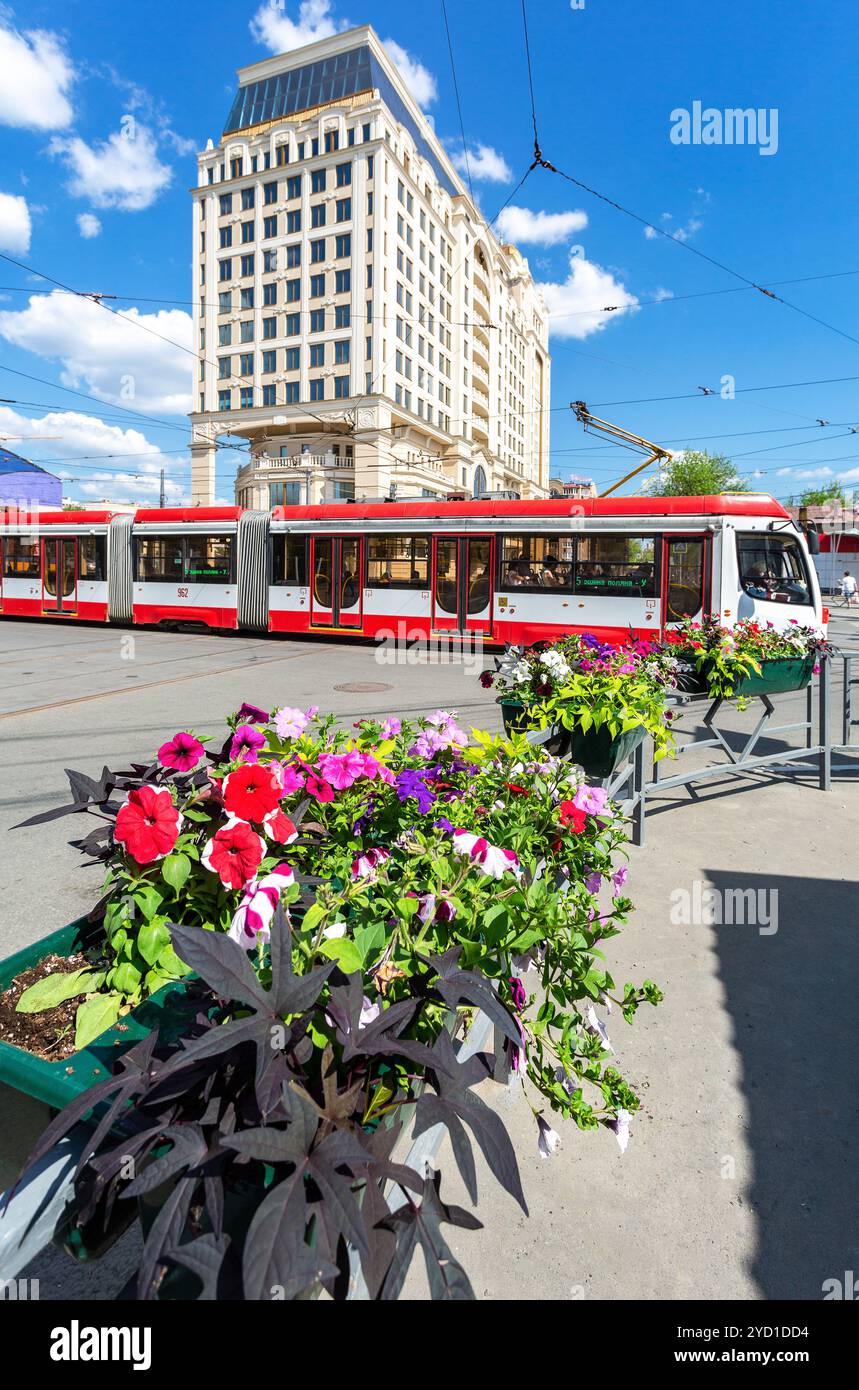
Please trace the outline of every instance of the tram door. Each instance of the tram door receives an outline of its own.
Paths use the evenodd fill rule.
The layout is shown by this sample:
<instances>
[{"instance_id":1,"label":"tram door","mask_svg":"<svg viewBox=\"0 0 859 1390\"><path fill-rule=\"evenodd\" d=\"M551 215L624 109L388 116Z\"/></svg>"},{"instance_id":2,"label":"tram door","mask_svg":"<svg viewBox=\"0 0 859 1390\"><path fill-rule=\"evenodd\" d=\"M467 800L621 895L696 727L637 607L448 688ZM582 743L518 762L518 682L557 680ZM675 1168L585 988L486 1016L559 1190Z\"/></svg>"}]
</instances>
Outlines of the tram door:
<instances>
[{"instance_id":1,"label":"tram door","mask_svg":"<svg viewBox=\"0 0 859 1390\"><path fill-rule=\"evenodd\" d=\"M663 563L663 627L688 619L700 621L709 608L709 589L710 537L699 534L665 537Z\"/></svg>"},{"instance_id":2,"label":"tram door","mask_svg":"<svg viewBox=\"0 0 859 1390\"><path fill-rule=\"evenodd\" d=\"M363 537L312 537L311 542L311 626L359 630L362 625L363 568Z\"/></svg>"},{"instance_id":3,"label":"tram door","mask_svg":"<svg viewBox=\"0 0 859 1390\"><path fill-rule=\"evenodd\" d=\"M42 539L42 611L51 614L73 614L77 608L77 540L73 538Z\"/></svg>"},{"instance_id":4,"label":"tram door","mask_svg":"<svg viewBox=\"0 0 859 1390\"><path fill-rule=\"evenodd\" d=\"M494 538L489 536L462 537L445 536L434 538L433 569L433 630L457 633L473 632L491 636L494 562Z\"/></svg>"}]
</instances>

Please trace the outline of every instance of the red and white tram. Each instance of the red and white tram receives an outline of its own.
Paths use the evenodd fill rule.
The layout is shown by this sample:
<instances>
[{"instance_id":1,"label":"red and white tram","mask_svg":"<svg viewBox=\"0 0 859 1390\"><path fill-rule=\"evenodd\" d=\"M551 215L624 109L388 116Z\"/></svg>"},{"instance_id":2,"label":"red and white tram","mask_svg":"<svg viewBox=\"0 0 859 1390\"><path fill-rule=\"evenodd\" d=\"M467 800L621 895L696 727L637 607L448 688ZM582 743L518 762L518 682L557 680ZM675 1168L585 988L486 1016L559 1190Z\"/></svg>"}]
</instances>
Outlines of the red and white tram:
<instances>
[{"instance_id":1,"label":"red and white tram","mask_svg":"<svg viewBox=\"0 0 859 1390\"><path fill-rule=\"evenodd\" d=\"M607 640L656 635L683 617L718 611L727 624L749 616L784 627L792 620L821 626L827 618L805 536L781 505L766 495L734 495L701 497L449 502L432 501L285 507L266 513L230 508L140 509L133 515L87 512L0 513L0 615L139 624L196 623L215 628L336 636L472 639L477 633L489 644L553 639L573 630L588 630Z\"/></svg>"}]
</instances>

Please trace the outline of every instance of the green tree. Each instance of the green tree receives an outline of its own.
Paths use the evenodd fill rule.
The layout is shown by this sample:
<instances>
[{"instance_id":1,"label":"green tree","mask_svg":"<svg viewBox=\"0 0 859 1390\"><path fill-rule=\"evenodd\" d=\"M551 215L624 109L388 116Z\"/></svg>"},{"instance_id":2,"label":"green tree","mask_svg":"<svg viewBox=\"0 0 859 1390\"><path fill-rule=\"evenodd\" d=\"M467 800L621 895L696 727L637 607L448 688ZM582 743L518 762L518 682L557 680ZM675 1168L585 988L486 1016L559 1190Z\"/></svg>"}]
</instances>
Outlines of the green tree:
<instances>
[{"instance_id":1,"label":"green tree","mask_svg":"<svg viewBox=\"0 0 859 1390\"><path fill-rule=\"evenodd\" d=\"M844 490L841 484L837 482L832 482L827 484L808 488L803 491L797 496L788 498L788 505L795 506L822 506L829 502L837 502L844 506L848 505Z\"/></svg>"},{"instance_id":2,"label":"green tree","mask_svg":"<svg viewBox=\"0 0 859 1390\"><path fill-rule=\"evenodd\" d=\"M701 496L748 491L747 485L738 475L732 462L724 455L689 449L667 462L656 477L649 491L651 496Z\"/></svg>"}]
</instances>

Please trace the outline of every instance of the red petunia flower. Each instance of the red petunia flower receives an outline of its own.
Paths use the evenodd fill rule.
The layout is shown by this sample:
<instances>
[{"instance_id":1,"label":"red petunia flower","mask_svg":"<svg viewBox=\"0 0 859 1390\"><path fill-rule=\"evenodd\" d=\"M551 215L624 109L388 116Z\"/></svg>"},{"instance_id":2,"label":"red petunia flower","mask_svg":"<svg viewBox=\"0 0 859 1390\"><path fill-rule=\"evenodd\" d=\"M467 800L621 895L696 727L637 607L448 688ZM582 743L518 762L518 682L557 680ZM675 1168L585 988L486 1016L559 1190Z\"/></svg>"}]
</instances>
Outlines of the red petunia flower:
<instances>
[{"instance_id":1,"label":"red petunia flower","mask_svg":"<svg viewBox=\"0 0 859 1390\"><path fill-rule=\"evenodd\" d=\"M174 805L168 789L144 786L129 793L117 816L114 836L125 848L130 857L140 865L150 864L162 858L172 850L178 837L181 819L178 809Z\"/></svg>"},{"instance_id":2,"label":"red petunia flower","mask_svg":"<svg viewBox=\"0 0 859 1390\"><path fill-rule=\"evenodd\" d=\"M516 795L521 795L526 796L530 795L530 790L512 782L506 782L505 786L507 790Z\"/></svg>"},{"instance_id":3,"label":"red petunia flower","mask_svg":"<svg viewBox=\"0 0 859 1390\"><path fill-rule=\"evenodd\" d=\"M586 828L587 814L571 800L565 800L559 805L560 822L563 827L577 834L582 832Z\"/></svg>"},{"instance_id":4,"label":"red petunia flower","mask_svg":"<svg viewBox=\"0 0 859 1390\"><path fill-rule=\"evenodd\" d=\"M297 838L297 830L292 820L277 808L265 817L262 824L263 834L268 838L281 845L290 843Z\"/></svg>"},{"instance_id":5,"label":"red petunia flower","mask_svg":"<svg viewBox=\"0 0 859 1390\"><path fill-rule=\"evenodd\" d=\"M205 868L217 874L224 886L231 889L241 888L253 878L265 854L265 842L248 824L239 820L231 820L215 834L205 847L201 856L201 862Z\"/></svg>"},{"instance_id":6,"label":"red petunia flower","mask_svg":"<svg viewBox=\"0 0 859 1390\"><path fill-rule=\"evenodd\" d=\"M224 802L227 812L243 821L262 822L266 816L279 805L282 793L279 777L263 764L245 763L226 778L223 784Z\"/></svg>"}]
</instances>

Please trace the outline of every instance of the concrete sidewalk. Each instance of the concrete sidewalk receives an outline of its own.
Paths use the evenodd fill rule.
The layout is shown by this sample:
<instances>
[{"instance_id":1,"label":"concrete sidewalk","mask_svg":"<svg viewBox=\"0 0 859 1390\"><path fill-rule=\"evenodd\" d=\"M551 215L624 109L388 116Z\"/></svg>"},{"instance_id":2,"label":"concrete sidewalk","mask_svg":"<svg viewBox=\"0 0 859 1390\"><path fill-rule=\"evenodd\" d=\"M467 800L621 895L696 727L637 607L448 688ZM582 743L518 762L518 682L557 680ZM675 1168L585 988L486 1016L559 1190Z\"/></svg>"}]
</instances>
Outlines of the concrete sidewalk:
<instances>
[{"instance_id":1,"label":"concrete sidewalk","mask_svg":"<svg viewBox=\"0 0 859 1390\"><path fill-rule=\"evenodd\" d=\"M822 1281L859 1267L859 1227L855 1199L855 1158L859 1135L855 1082L859 1054L854 1023L859 961L856 876L859 799L855 778L838 780L828 794L804 779L756 775L739 782L715 782L654 797L643 849L630 849L629 892L636 906L629 928L607 944L608 965L617 984L653 977L667 996L657 1009L643 1008L631 1029L614 1013L608 1023L619 1067L643 1098L625 1156L610 1133L583 1134L560 1123L564 1146L551 1161L538 1159L535 1122L521 1092L487 1088L486 1099L500 1109L514 1136L530 1211L528 1220L479 1164L481 1233L447 1232L481 1299L820 1298ZM224 712L247 698L264 705L320 703L348 722L365 713L418 713L439 704L460 709L464 722L495 728L499 714L491 696L462 668L380 667L372 648L139 633L132 671L119 662L118 635L89 629L84 656L68 629L3 624L0 735L0 949L4 953L70 919L96 900L99 879L64 842L79 823L59 820L40 831L4 832L16 821L65 797L63 766L93 771L147 755L178 728L216 729ZM93 1265L79 1266L50 1250L26 1272L41 1279L42 1298L110 1298L138 1264L139 1244L131 1237ZM777 928L671 924L672 894L699 883L720 889L763 889ZM442 1151L443 1199L470 1206L449 1153ZM419 1256L407 1282L407 1297L424 1297L425 1278ZM16 1123L8 1096L1 1100L5 1130ZM751 712L727 717L731 727L751 727ZM854 644L839 621L837 641ZM31 867L44 866L35 888ZM356 692L355 684L389 687Z\"/></svg>"}]
</instances>

